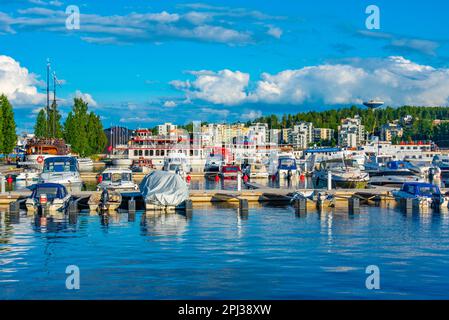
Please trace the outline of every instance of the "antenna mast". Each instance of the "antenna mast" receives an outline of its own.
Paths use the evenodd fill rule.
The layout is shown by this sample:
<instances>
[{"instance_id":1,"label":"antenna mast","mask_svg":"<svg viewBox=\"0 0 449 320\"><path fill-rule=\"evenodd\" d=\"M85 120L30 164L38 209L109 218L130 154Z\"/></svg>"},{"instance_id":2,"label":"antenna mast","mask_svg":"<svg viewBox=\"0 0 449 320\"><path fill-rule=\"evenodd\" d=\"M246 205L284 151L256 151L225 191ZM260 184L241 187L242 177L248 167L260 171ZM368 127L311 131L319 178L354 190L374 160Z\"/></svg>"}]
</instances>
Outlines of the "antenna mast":
<instances>
[{"instance_id":1,"label":"antenna mast","mask_svg":"<svg viewBox=\"0 0 449 320\"><path fill-rule=\"evenodd\" d=\"M48 57L47 62L47 96L46 115L47 119L46 124L47 137L51 136L50 135L50 128L49 124L50 116L49 118L50 98L50 75L50 69L51 63L50 65L50 60Z\"/></svg>"}]
</instances>

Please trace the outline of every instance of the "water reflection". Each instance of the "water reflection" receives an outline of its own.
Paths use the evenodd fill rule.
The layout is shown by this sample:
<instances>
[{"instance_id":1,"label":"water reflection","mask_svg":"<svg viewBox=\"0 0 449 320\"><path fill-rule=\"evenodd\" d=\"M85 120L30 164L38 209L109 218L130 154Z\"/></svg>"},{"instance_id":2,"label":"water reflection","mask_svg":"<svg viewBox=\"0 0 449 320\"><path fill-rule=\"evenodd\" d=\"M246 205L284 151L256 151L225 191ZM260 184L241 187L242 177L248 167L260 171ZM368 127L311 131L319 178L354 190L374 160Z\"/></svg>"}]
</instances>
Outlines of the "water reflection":
<instances>
[{"instance_id":1,"label":"water reflection","mask_svg":"<svg viewBox=\"0 0 449 320\"><path fill-rule=\"evenodd\" d=\"M186 231L188 225L189 219L187 216L177 213L168 213L150 212L145 213L147 214L142 214L140 219L141 233L142 236L158 237L159 236L179 236L183 235Z\"/></svg>"}]
</instances>

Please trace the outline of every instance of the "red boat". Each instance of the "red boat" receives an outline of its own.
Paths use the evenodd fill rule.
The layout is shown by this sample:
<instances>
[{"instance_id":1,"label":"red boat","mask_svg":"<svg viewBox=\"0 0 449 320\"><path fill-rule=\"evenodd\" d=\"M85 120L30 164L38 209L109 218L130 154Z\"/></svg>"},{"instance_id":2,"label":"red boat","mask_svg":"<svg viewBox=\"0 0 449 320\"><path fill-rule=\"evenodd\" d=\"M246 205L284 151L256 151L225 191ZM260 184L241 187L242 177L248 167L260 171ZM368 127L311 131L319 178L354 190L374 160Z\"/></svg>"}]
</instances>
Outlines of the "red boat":
<instances>
[{"instance_id":1,"label":"red boat","mask_svg":"<svg viewBox=\"0 0 449 320\"><path fill-rule=\"evenodd\" d=\"M221 172L220 174L223 179L237 179L239 172L241 172L240 167L235 165L226 165L222 167Z\"/></svg>"}]
</instances>

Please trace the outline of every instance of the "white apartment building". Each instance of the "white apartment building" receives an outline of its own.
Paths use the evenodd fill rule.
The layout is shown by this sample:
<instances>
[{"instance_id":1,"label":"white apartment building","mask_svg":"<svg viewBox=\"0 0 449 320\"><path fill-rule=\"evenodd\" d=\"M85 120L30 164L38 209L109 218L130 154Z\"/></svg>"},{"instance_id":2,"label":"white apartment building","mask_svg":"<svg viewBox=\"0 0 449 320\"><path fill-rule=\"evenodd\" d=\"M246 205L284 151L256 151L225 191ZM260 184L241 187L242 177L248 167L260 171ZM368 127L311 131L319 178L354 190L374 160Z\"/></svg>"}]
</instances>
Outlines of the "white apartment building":
<instances>
[{"instance_id":1,"label":"white apartment building","mask_svg":"<svg viewBox=\"0 0 449 320\"><path fill-rule=\"evenodd\" d=\"M314 128L314 142L325 141L329 141L333 139L334 137L335 130L327 128Z\"/></svg>"},{"instance_id":2,"label":"white apartment building","mask_svg":"<svg viewBox=\"0 0 449 320\"><path fill-rule=\"evenodd\" d=\"M364 143L366 141L365 134L365 128L361 123L361 119L358 115L353 118L347 118L341 120L341 124L338 128L338 144L342 147L346 147L355 148L359 145Z\"/></svg>"},{"instance_id":3,"label":"white apartment building","mask_svg":"<svg viewBox=\"0 0 449 320\"><path fill-rule=\"evenodd\" d=\"M290 132L289 139L289 143L293 144L294 147L299 148L305 149L308 148L309 144L313 142L313 124L309 122L302 122L297 125L294 126L292 131Z\"/></svg>"},{"instance_id":4,"label":"white apartment building","mask_svg":"<svg viewBox=\"0 0 449 320\"><path fill-rule=\"evenodd\" d=\"M176 136L177 134L177 125L173 125L172 123L163 123L165 124L158 125L158 135L163 136Z\"/></svg>"},{"instance_id":5,"label":"white apartment building","mask_svg":"<svg viewBox=\"0 0 449 320\"><path fill-rule=\"evenodd\" d=\"M265 145L269 142L268 125L269 124L261 123L257 123L253 125L252 124L249 128L248 135L248 140L250 143L254 143L258 145Z\"/></svg>"}]
</instances>

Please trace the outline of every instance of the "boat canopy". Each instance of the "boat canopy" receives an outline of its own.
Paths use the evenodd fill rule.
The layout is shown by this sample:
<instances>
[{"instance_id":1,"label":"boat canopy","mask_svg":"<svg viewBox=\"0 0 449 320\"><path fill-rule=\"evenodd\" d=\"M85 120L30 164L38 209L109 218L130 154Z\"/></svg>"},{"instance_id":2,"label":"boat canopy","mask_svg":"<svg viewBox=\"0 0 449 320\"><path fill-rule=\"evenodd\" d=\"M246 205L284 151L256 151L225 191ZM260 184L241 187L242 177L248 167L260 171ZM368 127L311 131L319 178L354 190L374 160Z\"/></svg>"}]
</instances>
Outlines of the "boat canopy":
<instances>
[{"instance_id":1,"label":"boat canopy","mask_svg":"<svg viewBox=\"0 0 449 320\"><path fill-rule=\"evenodd\" d=\"M386 167L387 165L387 168L395 170L400 169L408 169L412 167L412 166L409 162L403 161L389 161L391 162L387 162Z\"/></svg>"},{"instance_id":2,"label":"boat canopy","mask_svg":"<svg viewBox=\"0 0 449 320\"><path fill-rule=\"evenodd\" d=\"M333 153L338 152L342 150L341 148L321 148L317 149L308 149L304 151L305 154L309 154L324 153Z\"/></svg>"},{"instance_id":3,"label":"boat canopy","mask_svg":"<svg viewBox=\"0 0 449 320\"><path fill-rule=\"evenodd\" d=\"M278 164L278 169L281 170L297 170L296 160L293 158L280 158Z\"/></svg>"},{"instance_id":4,"label":"boat canopy","mask_svg":"<svg viewBox=\"0 0 449 320\"><path fill-rule=\"evenodd\" d=\"M419 196L430 197L434 195L440 195L441 193L439 188L435 185L429 183L419 182L408 182L403 184L401 191L414 195Z\"/></svg>"},{"instance_id":5,"label":"boat canopy","mask_svg":"<svg viewBox=\"0 0 449 320\"><path fill-rule=\"evenodd\" d=\"M77 171L78 169L78 163L75 157L51 157L50 158L46 158L44 161L44 165L43 172L60 172Z\"/></svg>"},{"instance_id":6,"label":"boat canopy","mask_svg":"<svg viewBox=\"0 0 449 320\"><path fill-rule=\"evenodd\" d=\"M139 187L143 197L146 202L162 206L177 206L189 198L189 193L187 185L180 175L165 171L154 171L144 177Z\"/></svg>"},{"instance_id":7,"label":"boat canopy","mask_svg":"<svg viewBox=\"0 0 449 320\"><path fill-rule=\"evenodd\" d=\"M67 196L68 193L66 189L63 185L54 183L42 183L40 184L36 184L31 187L32 193L31 198L35 199L39 199L41 195L45 194L49 200L57 199L61 199Z\"/></svg>"}]
</instances>

